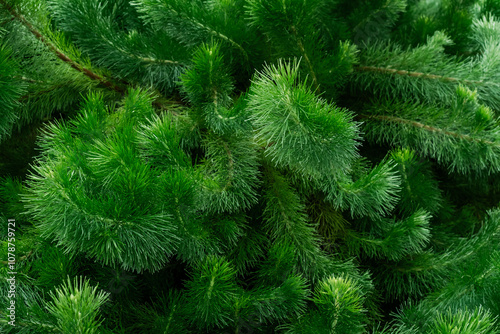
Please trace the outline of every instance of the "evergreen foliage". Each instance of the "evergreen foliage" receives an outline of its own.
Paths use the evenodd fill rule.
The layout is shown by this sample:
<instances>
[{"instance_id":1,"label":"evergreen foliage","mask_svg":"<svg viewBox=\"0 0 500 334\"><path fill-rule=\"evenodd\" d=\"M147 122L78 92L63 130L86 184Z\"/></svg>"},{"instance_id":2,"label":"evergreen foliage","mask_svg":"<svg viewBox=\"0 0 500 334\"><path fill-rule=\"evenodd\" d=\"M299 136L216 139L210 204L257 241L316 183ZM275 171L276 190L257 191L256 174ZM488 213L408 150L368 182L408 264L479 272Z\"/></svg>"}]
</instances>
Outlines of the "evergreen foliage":
<instances>
[{"instance_id":1,"label":"evergreen foliage","mask_svg":"<svg viewBox=\"0 0 500 334\"><path fill-rule=\"evenodd\" d=\"M500 333L500 66L500 1L494 0L134 0L0 0L0 246L2 257L0 271L0 333L381 333Z\"/></svg>"}]
</instances>

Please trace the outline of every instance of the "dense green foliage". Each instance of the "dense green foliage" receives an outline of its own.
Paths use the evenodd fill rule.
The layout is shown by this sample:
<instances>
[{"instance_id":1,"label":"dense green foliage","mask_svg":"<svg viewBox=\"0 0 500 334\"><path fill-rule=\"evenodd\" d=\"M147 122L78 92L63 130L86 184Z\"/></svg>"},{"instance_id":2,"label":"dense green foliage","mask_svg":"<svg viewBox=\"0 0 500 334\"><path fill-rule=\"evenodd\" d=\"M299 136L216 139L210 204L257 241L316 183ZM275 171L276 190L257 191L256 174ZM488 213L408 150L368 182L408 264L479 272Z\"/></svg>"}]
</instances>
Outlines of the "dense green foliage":
<instances>
[{"instance_id":1,"label":"dense green foliage","mask_svg":"<svg viewBox=\"0 0 500 334\"><path fill-rule=\"evenodd\" d=\"M0 0L0 245L3 265L0 269L0 333L387 333L500 333L500 0L104 0Z\"/></svg>"}]
</instances>

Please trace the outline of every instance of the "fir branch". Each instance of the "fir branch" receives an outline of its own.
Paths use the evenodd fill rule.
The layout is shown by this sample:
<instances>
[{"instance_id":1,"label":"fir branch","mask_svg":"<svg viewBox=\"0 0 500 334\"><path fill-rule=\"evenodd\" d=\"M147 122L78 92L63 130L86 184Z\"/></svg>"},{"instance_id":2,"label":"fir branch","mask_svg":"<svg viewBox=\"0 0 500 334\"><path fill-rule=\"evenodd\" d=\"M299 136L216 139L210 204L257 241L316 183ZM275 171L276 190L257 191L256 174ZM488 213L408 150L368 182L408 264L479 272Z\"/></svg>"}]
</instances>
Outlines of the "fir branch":
<instances>
[{"instance_id":1,"label":"fir branch","mask_svg":"<svg viewBox=\"0 0 500 334\"><path fill-rule=\"evenodd\" d=\"M116 85L112 82L85 67L73 60L64 53L59 49L52 43L39 31L21 14L17 11L5 0L0 0L0 4L4 6L4 8L8 10L13 17L14 17L23 25L39 40L45 45L61 60L69 65L74 69L84 74L91 79L98 81L106 87L115 91L121 94L125 93L125 89Z\"/></svg>"},{"instance_id":2,"label":"fir branch","mask_svg":"<svg viewBox=\"0 0 500 334\"><path fill-rule=\"evenodd\" d=\"M240 133L239 138L235 137L231 137L227 139L213 135L208 137L205 142L207 157L202 169L205 178L203 182L203 208L209 212L235 212L250 207L257 199L256 187L259 182L257 177L259 173L257 168L258 164L256 150L251 137L248 133Z\"/></svg>"},{"instance_id":3,"label":"fir branch","mask_svg":"<svg viewBox=\"0 0 500 334\"><path fill-rule=\"evenodd\" d=\"M205 44L197 49L193 57L193 64L181 77L182 82L181 91L186 94L190 101L195 107L192 114L193 120L207 126L216 133L222 135L228 135L235 132L239 128L238 124L242 121L241 117L227 115L232 112L228 109L233 101L231 94L234 88L233 80L228 72L220 51L220 46L216 44L211 46ZM234 111L235 108L230 108Z\"/></svg>"},{"instance_id":4,"label":"fir branch","mask_svg":"<svg viewBox=\"0 0 500 334\"><path fill-rule=\"evenodd\" d=\"M421 264L412 266L408 261L403 261L395 267L396 270L403 273L415 273L434 270L441 270L444 268L454 266L458 263L463 262L478 254L482 250L497 247L500 234L500 211L496 209L489 211L484 223L479 232L470 239L460 238L456 243L451 245L450 249L455 249L458 251L451 253L448 250L441 254L433 254L429 252L422 253L421 261L423 260Z\"/></svg>"},{"instance_id":5,"label":"fir branch","mask_svg":"<svg viewBox=\"0 0 500 334\"><path fill-rule=\"evenodd\" d=\"M270 1L252 0L248 1L247 10L251 20L251 24L261 30L274 41L279 55L283 57L297 57L303 59L306 67L305 72L309 74L312 80L312 85L315 91L319 91L320 85L319 73L317 73L320 67L325 61L324 57L326 52L318 49L323 45L316 26L316 17L324 4L323 1L312 1L308 4L299 2L291 3L276 0ZM309 13L303 16L300 20L300 14ZM278 15L280 19L275 19Z\"/></svg>"},{"instance_id":6,"label":"fir branch","mask_svg":"<svg viewBox=\"0 0 500 334\"><path fill-rule=\"evenodd\" d=\"M373 115L359 114L358 116L362 119L369 119L381 121L397 123L411 126L416 128L420 128L432 133L442 134L456 138L462 140L483 144L500 147L500 142L495 142L478 138L475 138L469 135L465 134L461 134L456 132L452 132L444 129L428 125L422 123L417 121L406 119L400 117L384 115Z\"/></svg>"},{"instance_id":7,"label":"fir branch","mask_svg":"<svg viewBox=\"0 0 500 334\"><path fill-rule=\"evenodd\" d=\"M185 18L196 26L197 26L208 32L211 36L218 37L228 42L240 50L248 62L249 59L248 55L245 49L238 43L232 39L218 31L216 31L208 26L200 22L193 17L187 16L188 15L183 15L174 9L172 6L166 5L166 9L170 11L176 15Z\"/></svg>"},{"instance_id":8,"label":"fir branch","mask_svg":"<svg viewBox=\"0 0 500 334\"><path fill-rule=\"evenodd\" d=\"M235 283L235 278L236 272L229 262L225 259L221 257L210 256L198 263L191 274L191 279L186 283L188 300L192 301L196 301L188 311L190 316L190 321L199 328L212 328L216 326L222 327L228 325L231 321L231 316L234 306L234 302L239 291Z\"/></svg>"},{"instance_id":9,"label":"fir branch","mask_svg":"<svg viewBox=\"0 0 500 334\"><path fill-rule=\"evenodd\" d=\"M139 0L131 3L137 7L139 12L143 14L143 19L157 28L166 29L171 36L177 39L183 44L189 47L195 47L199 46L203 43L207 43L215 38L224 44L236 49L243 57L243 62L246 64L254 60L250 58L248 51L243 47L242 43L237 41L238 37L247 43L252 39L247 30L239 14L239 10L234 11L228 20L228 14L223 6L210 6L210 4L199 1L193 1L188 4L181 1L143 0Z\"/></svg>"},{"instance_id":10,"label":"fir branch","mask_svg":"<svg viewBox=\"0 0 500 334\"><path fill-rule=\"evenodd\" d=\"M473 171L477 173L491 173L499 170L500 154L500 133L496 124L496 119L490 109L478 103L477 94L463 87L459 87L456 91L457 101L451 109L415 103L404 103L393 101L378 101L372 104L369 109L373 114L360 114L361 118L367 120L364 127L367 131L367 137L371 140L389 142L394 145L399 145L419 151L421 155L437 159L438 163L445 163L452 170L467 174Z\"/></svg>"},{"instance_id":11,"label":"fir branch","mask_svg":"<svg viewBox=\"0 0 500 334\"><path fill-rule=\"evenodd\" d=\"M373 18L378 16L379 14L383 12L393 4L393 0L387 0L385 4L377 9L366 16L361 20L352 28L353 32L356 32L359 28L365 24Z\"/></svg>"},{"instance_id":12,"label":"fir branch","mask_svg":"<svg viewBox=\"0 0 500 334\"><path fill-rule=\"evenodd\" d=\"M116 17L120 15L118 9L109 3L101 4L88 0L81 0L73 2L59 1L53 1L50 8L54 15L61 29L71 35L74 41L90 58L96 64L112 71L113 75L131 82L138 82L141 86L154 87L163 92L171 92L176 86L176 82L185 65L185 49L168 36L157 30L150 29L140 30L132 29L126 32L119 28L116 23ZM121 10L134 10L129 4L121 3Z\"/></svg>"},{"instance_id":13,"label":"fir branch","mask_svg":"<svg viewBox=\"0 0 500 334\"><path fill-rule=\"evenodd\" d=\"M452 106L456 101L453 94L460 85L466 86L473 90L477 90L479 94L478 99L482 103L500 111L500 76L492 68L498 67L498 52L500 44L496 43L488 44L482 55L464 60L457 57L447 55L444 51L444 47L451 44L450 39L443 33L438 31L434 35L429 37L426 44L404 50L396 44L378 42L367 47L361 55L360 64L354 68L353 83L361 89L371 91L377 96L387 98L400 97L406 100L413 100L438 103Z\"/></svg>"},{"instance_id":14,"label":"fir branch","mask_svg":"<svg viewBox=\"0 0 500 334\"><path fill-rule=\"evenodd\" d=\"M432 214L441 209L443 200L438 184L433 175L430 163L418 157L416 153L409 149L399 149L391 152L391 158L396 162L399 173L402 177L400 197L402 198L398 204L399 211L408 216L419 209L424 209Z\"/></svg>"},{"instance_id":15,"label":"fir branch","mask_svg":"<svg viewBox=\"0 0 500 334\"><path fill-rule=\"evenodd\" d=\"M384 257L392 261L397 261L411 254L418 254L423 251L430 239L430 234L429 221L431 217L425 210L419 209L410 216L400 221L394 221L380 220L373 223L369 232L359 232L351 230L346 230L347 242L347 246L351 254L355 254L362 251L370 257Z\"/></svg>"},{"instance_id":16,"label":"fir branch","mask_svg":"<svg viewBox=\"0 0 500 334\"><path fill-rule=\"evenodd\" d=\"M266 191L264 197L266 204L263 214L265 222L265 228L276 246L281 245L280 247L290 247L290 251L294 254L291 261L291 265L296 268L303 274L315 280L321 277L320 270L321 262L326 259L319 246L319 237L306 212L305 205L297 193L280 173L269 166L266 166Z\"/></svg>"},{"instance_id":17,"label":"fir branch","mask_svg":"<svg viewBox=\"0 0 500 334\"><path fill-rule=\"evenodd\" d=\"M47 305L48 310L57 318L57 328L62 332L78 332L92 334L96 333L103 320L98 320L99 308L109 299L109 294L102 291L97 292L97 287L92 288L87 281L80 276L79 281L77 278L72 282L69 277L61 288L56 288L55 292L51 291L50 295L53 301Z\"/></svg>"},{"instance_id":18,"label":"fir branch","mask_svg":"<svg viewBox=\"0 0 500 334\"><path fill-rule=\"evenodd\" d=\"M408 76L418 78L437 80L447 82L463 83L467 85L482 85L480 84L489 85L495 85L500 86L500 84L495 82L490 82L469 80L427 73L409 71L405 70L401 70L390 68L385 67L365 66L354 66L354 70L362 72L374 72L388 74L390 75L393 74L404 76Z\"/></svg>"},{"instance_id":19,"label":"fir branch","mask_svg":"<svg viewBox=\"0 0 500 334\"><path fill-rule=\"evenodd\" d=\"M353 36L353 40L356 44L361 45L369 43L371 41L379 39L386 39L390 34L390 30L399 17L400 13L405 11L407 4L407 0L387 0L382 5L373 9L374 3L376 7L380 1L372 1L361 4L361 8L357 8L355 12L347 19L355 25L352 29Z\"/></svg>"},{"instance_id":20,"label":"fir branch","mask_svg":"<svg viewBox=\"0 0 500 334\"><path fill-rule=\"evenodd\" d=\"M358 125L351 120L351 115L347 110L336 107L317 97L304 82L299 82L299 64L295 62L286 63L282 61L276 66L270 66L256 76L252 84L249 96L248 108L252 113L250 119L255 127L255 138L259 145L265 148L264 154L278 167L287 167L311 177L318 178L344 170L348 170L357 153Z\"/></svg>"},{"instance_id":21,"label":"fir branch","mask_svg":"<svg viewBox=\"0 0 500 334\"><path fill-rule=\"evenodd\" d=\"M284 329L286 334L305 333L318 333L323 334L335 332L336 333L359 333L364 332L364 316L363 302L366 297L359 283L345 275L332 275L319 282L315 287L313 301L316 307L308 310L308 312L296 318L292 319L291 323L285 324L278 328Z\"/></svg>"},{"instance_id":22,"label":"fir branch","mask_svg":"<svg viewBox=\"0 0 500 334\"><path fill-rule=\"evenodd\" d=\"M384 216L394 208L397 202L400 183L400 179L395 170L395 165L391 158L383 161L370 170L368 169L356 175L355 181L353 175L343 175L333 176L329 175L321 179L314 181L315 187L322 190L326 195L326 200L332 204L336 208L350 211L351 216L367 216L378 219Z\"/></svg>"},{"instance_id":23,"label":"fir branch","mask_svg":"<svg viewBox=\"0 0 500 334\"><path fill-rule=\"evenodd\" d=\"M30 192L27 197L32 199L29 209L35 217L53 217L40 222L41 234L52 236L69 251L84 252L105 264L119 264L124 268L138 271L159 269L179 243L177 227L172 221L172 210L165 210L165 202L173 209L168 197L175 197L176 183L181 175L160 174L160 179L150 165L144 163L138 155L135 143L135 124L144 116L152 117L151 96L139 91L130 91L121 108L114 115L107 115L101 96L93 96L88 100L81 116L72 122L72 126L54 125L47 131L41 145L53 153L42 157L36 167L37 176L33 176ZM106 119L113 118L114 134L107 134ZM41 188L51 187L47 197L40 198L36 195ZM73 173L63 167L64 163L72 165ZM51 200L53 205L47 206L42 204L44 200ZM95 179L100 180L96 189ZM121 196L125 191L127 196Z\"/></svg>"},{"instance_id":24,"label":"fir branch","mask_svg":"<svg viewBox=\"0 0 500 334\"><path fill-rule=\"evenodd\" d=\"M20 216L15 247L18 264L16 307L17 328L9 327L6 310L0 310L0 331L38 332L167 333L215 332L354 333L446 333L454 328L463 332L495 333L500 295L500 210L484 211L498 205L500 178L500 71L500 21L492 15L473 20L474 15L500 10L500 0L133 0L0 0L0 111L0 135L33 119L49 119L54 110L65 114L43 129L38 145L40 152L25 183L0 182L0 250L11 252L6 218ZM71 282L81 272L113 291L111 303L101 309L104 321L94 320L105 297L82 282ZM116 283L129 282L114 267L141 272L124 294L115 290ZM22 147L16 137L0 146L0 160L14 157ZM8 303L8 282L0 280L0 304ZM129 90L126 99L116 101L122 90L135 84L148 90ZM45 290L52 291L53 303L43 302ZM70 279L61 289L53 290L62 277ZM74 109L87 92L81 109Z\"/></svg>"}]
</instances>

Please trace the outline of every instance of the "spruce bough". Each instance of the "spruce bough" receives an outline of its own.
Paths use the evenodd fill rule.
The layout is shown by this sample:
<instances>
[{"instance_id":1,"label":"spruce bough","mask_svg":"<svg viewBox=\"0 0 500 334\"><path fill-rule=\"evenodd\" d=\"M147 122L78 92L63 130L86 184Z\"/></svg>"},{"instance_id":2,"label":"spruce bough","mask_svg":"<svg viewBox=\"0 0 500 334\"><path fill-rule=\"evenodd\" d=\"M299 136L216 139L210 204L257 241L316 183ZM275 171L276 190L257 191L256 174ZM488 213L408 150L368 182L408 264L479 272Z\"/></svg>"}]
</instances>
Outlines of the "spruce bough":
<instances>
[{"instance_id":1,"label":"spruce bough","mask_svg":"<svg viewBox=\"0 0 500 334\"><path fill-rule=\"evenodd\" d=\"M500 333L500 313L500 143L499 121L500 103L500 2L485 0L408 1L404 0L265 0L108 0L0 0L0 195L1 247L7 264L0 269L2 306L15 301L15 319L7 308L0 309L0 332L10 333ZM15 276L15 295L10 283Z\"/></svg>"}]
</instances>

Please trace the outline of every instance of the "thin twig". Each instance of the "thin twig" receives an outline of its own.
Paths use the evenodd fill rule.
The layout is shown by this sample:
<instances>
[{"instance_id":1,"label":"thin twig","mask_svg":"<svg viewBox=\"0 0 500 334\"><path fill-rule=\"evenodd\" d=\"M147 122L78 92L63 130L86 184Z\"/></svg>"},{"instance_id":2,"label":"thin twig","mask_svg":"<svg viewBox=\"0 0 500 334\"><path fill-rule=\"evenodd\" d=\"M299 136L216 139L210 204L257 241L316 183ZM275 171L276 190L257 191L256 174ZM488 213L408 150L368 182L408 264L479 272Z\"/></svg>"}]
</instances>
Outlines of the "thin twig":
<instances>
[{"instance_id":1,"label":"thin twig","mask_svg":"<svg viewBox=\"0 0 500 334\"><path fill-rule=\"evenodd\" d=\"M103 85L108 88L121 94L125 93L126 89L119 86L94 72L84 67L69 57L60 50L52 43L45 38L24 16L19 13L9 4L4 0L0 0L0 4L16 19L28 29L33 35L50 49L60 59L76 70L82 73L91 79L98 81ZM158 100L165 99L160 93L159 96L153 103L154 106L161 109L170 111L172 114L177 115L177 113L171 110L173 108L168 108L167 104ZM172 61L166 60L158 60L149 58L145 58L144 61L161 61L169 64ZM32 79L21 77L21 79L35 83L43 83ZM171 102L171 104L176 105L184 105L184 103L176 101ZM130 87L130 83L122 79L120 81L125 85ZM176 62L172 62L174 65Z\"/></svg>"}]
</instances>

